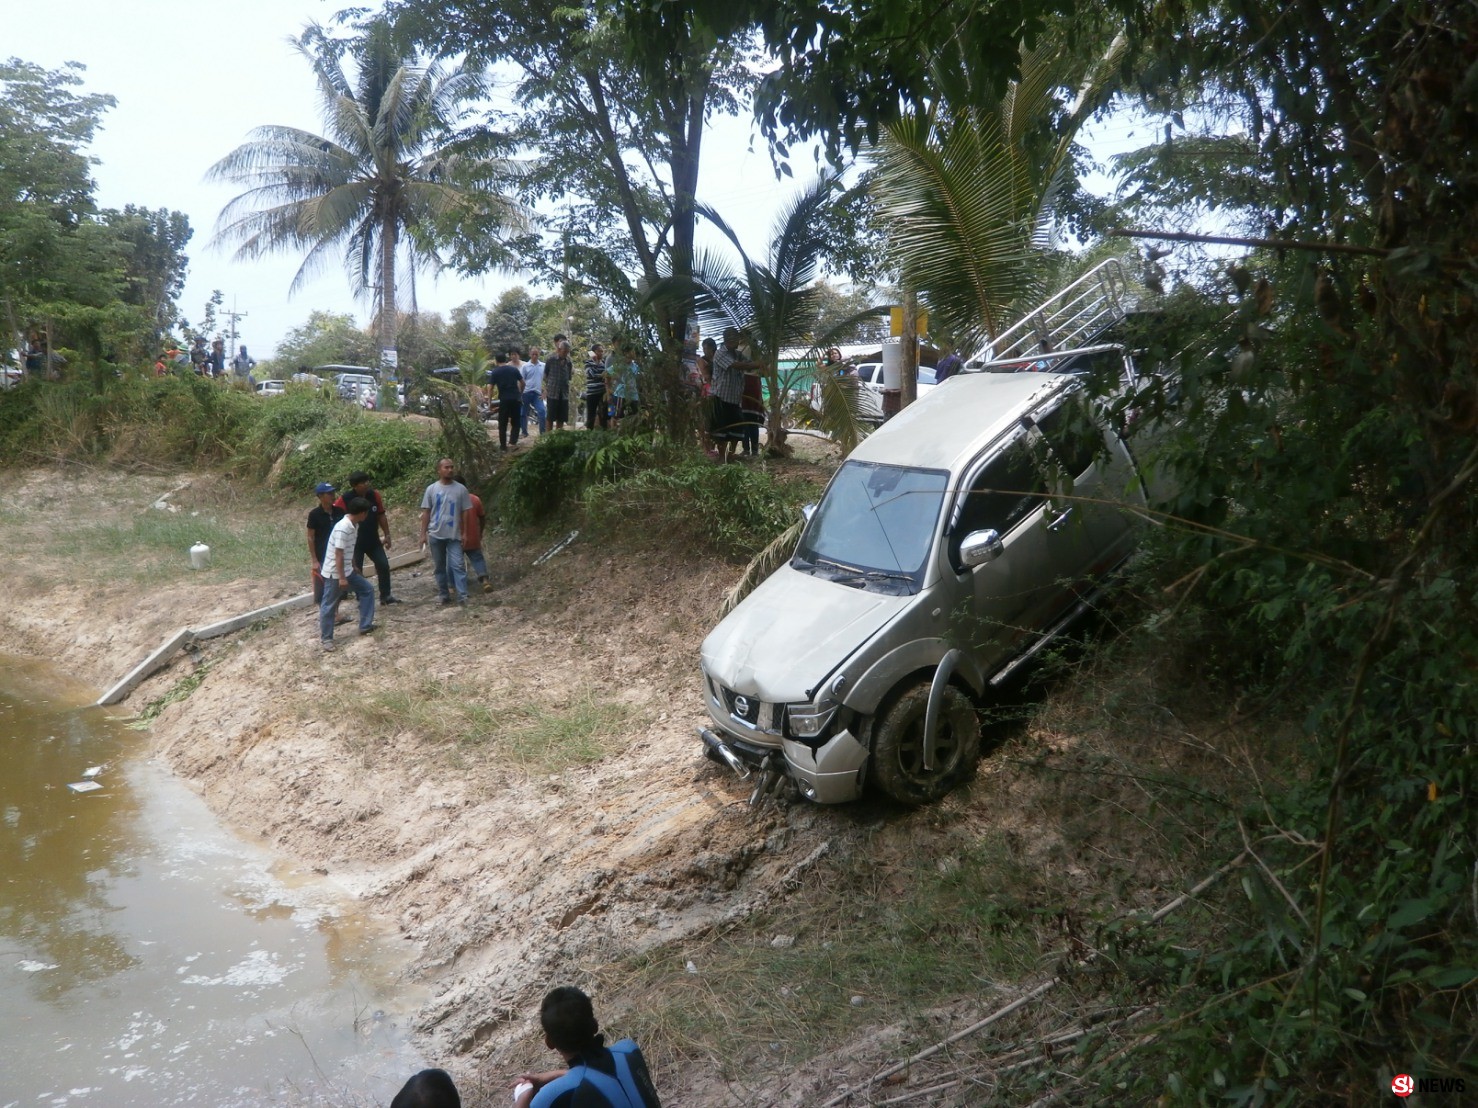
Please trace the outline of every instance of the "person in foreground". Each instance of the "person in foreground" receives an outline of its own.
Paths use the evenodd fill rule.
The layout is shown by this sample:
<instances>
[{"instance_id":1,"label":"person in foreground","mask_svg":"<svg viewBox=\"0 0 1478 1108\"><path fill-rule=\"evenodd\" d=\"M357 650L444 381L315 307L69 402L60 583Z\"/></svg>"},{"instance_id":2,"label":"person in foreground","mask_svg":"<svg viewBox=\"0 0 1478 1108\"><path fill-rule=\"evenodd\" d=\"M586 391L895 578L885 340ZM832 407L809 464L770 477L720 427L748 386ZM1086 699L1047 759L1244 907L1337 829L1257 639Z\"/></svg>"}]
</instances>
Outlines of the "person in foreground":
<instances>
[{"instance_id":1,"label":"person in foreground","mask_svg":"<svg viewBox=\"0 0 1478 1108\"><path fill-rule=\"evenodd\" d=\"M425 1069L412 1076L392 1101L389 1108L461 1108L460 1097L451 1076L441 1069Z\"/></svg>"},{"instance_id":2,"label":"person in foreground","mask_svg":"<svg viewBox=\"0 0 1478 1108\"><path fill-rule=\"evenodd\" d=\"M546 1045L564 1057L568 1069L520 1075L514 1098L514 1108L662 1108L640 1048L628 1038L606 1047L589 997L577 988L567 986L554 989L542 1001L540 1014Z\"/></svg>"}]
</instances>

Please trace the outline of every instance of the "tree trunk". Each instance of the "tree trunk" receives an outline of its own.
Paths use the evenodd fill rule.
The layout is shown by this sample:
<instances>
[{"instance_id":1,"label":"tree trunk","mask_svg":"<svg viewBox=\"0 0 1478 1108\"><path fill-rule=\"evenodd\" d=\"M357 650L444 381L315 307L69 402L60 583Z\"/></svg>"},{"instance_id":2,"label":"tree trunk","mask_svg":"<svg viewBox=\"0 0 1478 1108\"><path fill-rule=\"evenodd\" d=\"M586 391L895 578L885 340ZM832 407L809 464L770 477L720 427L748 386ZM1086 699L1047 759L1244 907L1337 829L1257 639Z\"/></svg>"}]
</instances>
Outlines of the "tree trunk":
<instances>
[{"instance_id":1,"label":"tree trunk","mask_svg":"<svg viewBox=\"0 0 1478 1108\"><path fill-rule=\"evenodd\" d=\"M385 351L396 351L397 318L395 272L395 259L398 226L393 216L388 215L383 218L381 235L380 276L380 307L379 330L382 365L385 361ZM399 365L393 365L397 375Z\"/></svg>"}]
</instances>

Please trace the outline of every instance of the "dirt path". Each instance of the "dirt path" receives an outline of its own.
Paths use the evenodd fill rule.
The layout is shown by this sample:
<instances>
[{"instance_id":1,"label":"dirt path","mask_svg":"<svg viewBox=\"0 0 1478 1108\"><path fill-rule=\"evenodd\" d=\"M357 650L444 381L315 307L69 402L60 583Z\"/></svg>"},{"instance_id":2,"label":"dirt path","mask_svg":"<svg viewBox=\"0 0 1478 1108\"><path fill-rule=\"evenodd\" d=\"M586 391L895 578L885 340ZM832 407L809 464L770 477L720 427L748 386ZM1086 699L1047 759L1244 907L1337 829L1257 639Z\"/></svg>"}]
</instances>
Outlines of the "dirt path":
<instances>
[{"instance_id":1,"label":"dirt path","mask_svg":"<svg viewBox=\"0 0 1478 1108\"><path fill-rule=\"evenodd\" d=\"M580 541L539 569L530 568L539 551L492 538L488 554L499 589L462 611L438 605L429 570L396 573L402 605L380 609L377 636L341 635L338 652L322 654L310 611L295 612L256 630L208 643L148 680L122 707L135 712L198 675L198 688L162 708L151 730L155 748L230 824L338 881L419 945L414 974L436 994L416 1018L427 1054L465 1072L468 1055L491 1059L526 1032L539 995L572 969L659 946L749 911L829 835L828 824L853 818L805 807L751 812L742 784L702 760L693 733L702 709L694 688L696 646L739 568L687 554L679 541L619 559ZM141 583L125 571L134 551L100 558L73 541L84 531L147 516L161 496L182 510L230 514L230 491L213 478L35 474L11 481L0 499L8 546L0 650L47 657L101 690L181 626L197 626L301 592L301 576L246 581L162 569L159 580ZM584 729L603 736L604 756L563 767L549 747ZM529 750L500 746L496 721L518 720ZM305 509L268 509L300 535ZM78 504L95 507L92 519L78 520Z\"/></svg>"}]
</instances>

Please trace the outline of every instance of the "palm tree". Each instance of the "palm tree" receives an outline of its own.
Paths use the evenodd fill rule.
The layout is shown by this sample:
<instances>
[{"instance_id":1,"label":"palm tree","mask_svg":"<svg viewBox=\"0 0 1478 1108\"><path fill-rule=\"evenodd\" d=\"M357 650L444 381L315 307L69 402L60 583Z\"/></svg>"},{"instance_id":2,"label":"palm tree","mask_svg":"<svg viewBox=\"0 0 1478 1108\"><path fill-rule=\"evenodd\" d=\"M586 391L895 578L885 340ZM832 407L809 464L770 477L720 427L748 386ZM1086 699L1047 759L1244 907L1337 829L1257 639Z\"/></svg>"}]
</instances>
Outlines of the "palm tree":
<instances>
[{"instance_id":1,"label":"palm tree","mask_svg":"<svg viewBox=\"0 0 1478 1108\"><path fill-rule=\"evenodd\" d=\"M903 286L919 294L944 330L957 338L963 352L981 346L1011 322L1011 310L1038 299L1054 204L1071 163L1072 145L1081 126L1100 104L1125 43L1121 35L1097 58L1084 63L1047 38L1021 56L1020 77L1001 96L979 85L965 59L941 55L932 68L938 94L926 109L910 113L888 126L875 152L874 193ZM1078 88L1076 99L1064 108L1054 94L1061 88Z\"/></svg>"},{"instance_id":2,"label":"palm tree","mask_svg":"<svg viewBox=\"0 0 1478 1108\"><path fill-rule=\"evenodd\" d=\"M481 75L464 67L447 69L439 59L422 66L395 42L386 24L375 23L354 41L334 39L314 23L292 42L315 72L328 137L276 124L255 129L250 140L213 165L207 177L249 187L222 209L215 240L239 243L237 258L250 259L278 250L307 252L289 291L293 291L340 246L356 296L372 289L382 349L394 356L397 320L396 254L403 245L411 279L417 269L441 265L434 245L477 220L482 229L518 227L524 221L519 207L495 190L507 173L506 163L466 153L448 136L471 102L485 90ZM340 63L347 52L355 61L353 82Z\"/></svg>"},{"instance_id":3,"label":"palm tree","mask_svg":"<svg viewBox=\"0 0 1478 1108\"><path fill-rule=\"evenodd\" d=\"M738 255L738 266L726 257L707 250L699 258L691 283L672 278L657 284L646 299L650 301L692 290L701 319L712 325L737 328L747 336L750 359L762 365L768 393L767 438L770 453L788 454L784 424L787 397L800 375L778 370L781 349L809 342L824 293L816 284L821 259L827 247L825 210L833 201L835 177L823 177L797 195L777 217L764 264L749 258L733 231L713 209L700 206L699 212L730 240ZM835 322L830 332L815 339L814 346L822 350L832 342L832 333L842 333L885 309L868 309ZM850 414L840 390L828 407L836 417ZM855 419L845 421L855 440ZM836 382L822 382L822 388L835 388Z\"/></svg>"}]
</instances>

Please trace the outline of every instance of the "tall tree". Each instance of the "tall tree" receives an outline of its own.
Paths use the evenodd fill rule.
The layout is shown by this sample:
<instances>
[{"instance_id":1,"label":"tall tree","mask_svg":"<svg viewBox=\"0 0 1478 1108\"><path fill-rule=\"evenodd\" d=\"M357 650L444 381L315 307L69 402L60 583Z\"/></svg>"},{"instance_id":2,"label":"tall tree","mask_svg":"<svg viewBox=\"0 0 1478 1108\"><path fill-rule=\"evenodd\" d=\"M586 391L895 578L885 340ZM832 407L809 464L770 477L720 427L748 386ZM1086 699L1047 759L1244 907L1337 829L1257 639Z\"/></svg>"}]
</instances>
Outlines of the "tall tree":
<instances>
[{"instance_id":1,"label":"tall tree","mask_svg":"<svg viewBox=\"0 0 1478 1108\"><path fill-rule=\"evenodd\" d=\"M374 360L375 342L373 336L359 328L350 314L314 310L304 323L290 330L278 344L273 358L284 371L332 364L355 365L368 365Z\"/></svg>"},{"instance_id":2,"label":"tall tree","mask_svg":"<svg viewBox=\"0 0 1478 1108\"><path fill-rule=\"evenodd\" d=\"M546 276L599 292L625 315L639 298L638 282L653 283L666 274L689 275L693 268L697 184L706 124L715 113L737 113L753 83L748 8L691 2L649 4L626 0L603 0L583 7L545 0L510 6L467 1L393 0L386 9L408 35L439 50L460 51L477 60L507 65L516 74L511 113L490 118L485 131L536 153L523 184L529 197L554 202L553 243L528 240L521 251L525 263ZM475 267L501 255L473 242L463 260ZM680 344L684 328L680 317L664 320L663 341ZM684 304L670 306L681 316Z\"/></svg>"},{"instance_id":3,"label":"tall tree","mask_svg":"<svg viewBox=\"0 0 1478 1108\"><path fill-rule=\"evenodd\" d=\"M305 251L305 258L292 284L294 289L334 251L342 248L355 293L373 292L381 347L387 359L395 359L397 320L397 256L405 256L409 272L440 264L437 247L460 222L478 220L513 227L521 222L520 208L500 192L508 167L499 161L466 153L453 134L471 105L485 91L481 74L465 66L450 67L438 58L423 66L401 46L384 23L374 22L353 40L335 39L314 23L295 40L296 49L312 68L319 87L328 138L288 126L265 126L209 170L210 178L249 186L221 212L216 238L239 243L238 257L251 259L271 251ZM347 55L354 63L351 73L342 65Z\"/></svg>"}]
</instances>

